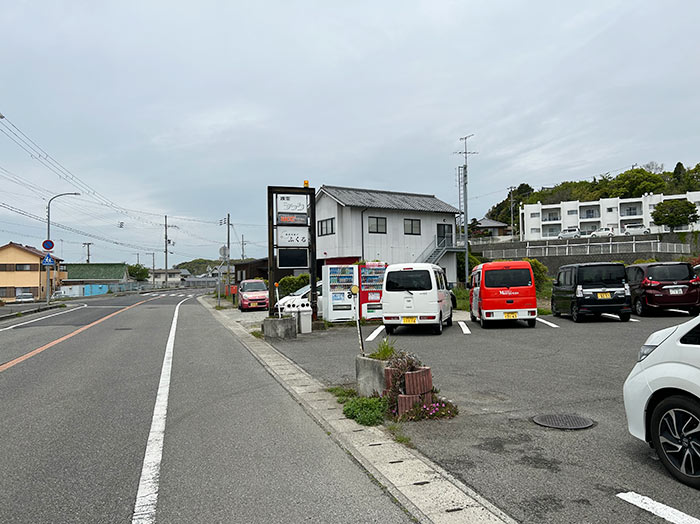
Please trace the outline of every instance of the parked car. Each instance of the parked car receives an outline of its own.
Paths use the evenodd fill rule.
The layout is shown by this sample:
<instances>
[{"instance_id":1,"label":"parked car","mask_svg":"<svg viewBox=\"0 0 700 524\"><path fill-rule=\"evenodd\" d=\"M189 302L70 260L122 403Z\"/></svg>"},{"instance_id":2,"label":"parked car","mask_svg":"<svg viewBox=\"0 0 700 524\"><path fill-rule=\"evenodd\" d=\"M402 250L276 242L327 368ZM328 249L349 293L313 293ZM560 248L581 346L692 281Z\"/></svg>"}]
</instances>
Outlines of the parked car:
<instances>
[{"instance_id":1,"label":"parked car","mask_svg":"<svg viewBox=\"0 0 700 524\"><path fill-rule=\"evenodd\" d=\"M69 297L69 296L66 292L61 290L58 290L51 294L51 299L64 299Z\"/></svg>"},{"instance_id":2,"label":"parked car","mask_svg":"<svg viewBox=\"0 0 700 524\"><path fill-rule=\"evenodd\" d=\"M654 263L634 264L627 267L627 276L631 292L632 307L634 312L640 316L647 314L652 310L671 309L680 309L685 310L696 316L700 310L700 279L695 274L690 264L682 262L669 262L665 263Z\"/></svg>"},{"instance_id":3,"label":"parked car","mask_svg":"<svg viewBox=\"0 0 700 524\"><path fill-rule=\"evenodd\" d=\"M17 294L15 298L15 303L30 303L35 301L35 298L31 292L24 292Z\"/></svg>"},{"instance_id":4,"label":"parked car","mask_svg":"<svg viewBox=\"0 0 700 524\"><path fill-rule=\"evenodd\" d=\"M275 305L276 309L281 312L290 311L298 307L305 305L310 305L310 285L306 285L299 289L280 299ZM323 312L323 304L322 281L317 281L317 308L318 316L322 318Z\"/></svg>"},{"instance_id":5,"label":"parked car","mask_svg":"<svg viewBox=\"0 0 700 524\"><path fill-rule=\"evenodd\" d=\"M645 226L644 224L628 224L624 226L624 235L650 234L650 228Z\"/></svg>"},{"instance_id":6,"label":"parked car","mask_svg":"<svg viewBox=\"0 0 700 524\"><path fill-rule=\"evenodd\" d=\"M492 320L526 320L528 327L536 328L537 308L535 281L530 263L526 261L507 261L505 262L492 262L481 264L473 268L469 281L467 285L470 289L469 297L470 301L470 317L473 322L479 321L483 329L490 327Z\"/></svg>"},{"instance_id":7,"label":"parked car","mask_svg":"<svg viewBox=\"0 0 700 524\"><path fill-rule=\"evenodd\" d=\"M640 349L637 362L626 380L623 388L624 402L629 432L635 437L650 444L656 451L662 464L677 480L700 490L700 316L679 325L663 329L652 334Z\"/></svg>"},{"instance_id":8,"label":"parked car","mask_svg":"<svg viewBox=\"0 0 700 524\"><path fill-rule=\"evenodd\" d=\"M579 228L571 226L573 227L566 227L559 233L557 237L558 239L579 238L581 237L581 232Z\"/></svg>"},{"instance_id":9,"label":"parked car","mask_svg":"<svg viewBox=\"0 0 700 524\"><path fill-rule=\"evenodd\" d=\"M551 304L553 315L570 314L574 322L581 322L586 315L592 315L599 317L603 312L618 315L621 321L628 321L631 316L631 307L630 288L626 279L625 266L620 263L584 263L561 266L553 285Z\"/></svg>"},{"instance_id":10,"label":"parked car","mask_svg":"<svg viewBox=\"0 0 700 524\"><path fill-rule=\"evenodd\" d=\"M443 325L452 326L452 306L451 293L447 286L447 281L443 268L434 264L422 263L415 264L392 264L387 266L383 282L383 291L381 300L383 321L387 334L392 334L397 326L404 325L433 325L435 334L441 334L443 330Z\"/></svg>"},{"instance_id":11,"label":"parked car","mask_svg":"<svg viewBox=\"0 0 700 524\"><path fill-rule=\"evenodd\" d=\"M263 280L243 280L238 287L238 306L241 311L257 308L269 308L269 299L267 286Z\"/></svg>"},{"instance_id":12,"label":"parked car","mask_svg":"<svg viewBox=\"0 0 700 524\"><path fill-rule=\"evenodd\" d=\"M615 235L614 228L610 227L601 227L591 232L590 237L594 238L597 237L611 237Z\"/></svg>"}]
</instances>

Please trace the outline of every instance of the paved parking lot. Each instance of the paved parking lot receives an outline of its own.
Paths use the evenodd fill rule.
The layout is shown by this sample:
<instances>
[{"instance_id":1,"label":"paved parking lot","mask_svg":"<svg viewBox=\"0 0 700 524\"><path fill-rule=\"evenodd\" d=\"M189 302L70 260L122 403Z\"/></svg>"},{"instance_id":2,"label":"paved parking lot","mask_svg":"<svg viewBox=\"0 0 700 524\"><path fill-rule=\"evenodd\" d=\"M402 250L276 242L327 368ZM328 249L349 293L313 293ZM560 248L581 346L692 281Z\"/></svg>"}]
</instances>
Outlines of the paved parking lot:
<instances>
[{"instance_id":1,"label":"paved parking lot","mask_svg":"<svg viewBox=\"0 0 700 524\"><path fill-rule=\"evenodd\" d=\"M533 330L520 323L505 323L486 330L470 322L456 323L439 337L426 331L399 328L392 337L398 347L415 353L433 369L434 382L443 395L456 401L462 413L455 420L404 424L404 431L421 451L519 521L534 523L590 522L653 523L662 519L617 497L619 493L636 492L693 517L700 518L700 498L697 491L681 484L668 475L649 446L628 435L622 397L622 384L635 363L640 346L651 332L689 319L684 313L669 313L655 317L632 318L638 321L624 323L612 316L577 324L566 318L544 317ZM331 385L354 382L354 358L359 349L356 331L349 327L339 327L291 340L276 342L274 346L316 377ZM563 431L539 427L531 421L533 415L575 413L595 420L596 426L582 431ZM383 334L365 344L371 352ZM363 333L367 339L377 326L364 326Z\"/></svg>"}]
</instances>

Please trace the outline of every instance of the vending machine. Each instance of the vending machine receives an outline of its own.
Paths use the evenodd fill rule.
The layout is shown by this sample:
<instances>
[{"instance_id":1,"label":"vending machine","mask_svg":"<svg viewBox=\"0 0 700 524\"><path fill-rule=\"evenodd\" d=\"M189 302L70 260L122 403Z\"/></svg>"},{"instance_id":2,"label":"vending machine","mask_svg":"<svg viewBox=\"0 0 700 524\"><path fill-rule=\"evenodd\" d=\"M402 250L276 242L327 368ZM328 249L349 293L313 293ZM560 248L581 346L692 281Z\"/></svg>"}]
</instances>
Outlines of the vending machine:
<instances>
[{"instance_id":1,"label":"vending machine","mask_svg":"<svg viewBox=\"0 0 700 524\"><path fill-rule=\"evenodd\" d=\"M322 274L323 276L323 319L331 322L355 320L355 309L354 298L348 296L352 286L358 284L358 265L324 265Z\"/></svg>"},{"instance_id":2,"label":"vending machine","mask_svg":"<svg viewBox=\"0 0 700 524\"><path fill-rule=\"evenodd\" d=\"M382 307L381 300L384 275L387 265L383 262L369 262L364 265L359 266L360 276L360 303L361 317L368 319L382 318Z\"/></svg>"}]
</instances>

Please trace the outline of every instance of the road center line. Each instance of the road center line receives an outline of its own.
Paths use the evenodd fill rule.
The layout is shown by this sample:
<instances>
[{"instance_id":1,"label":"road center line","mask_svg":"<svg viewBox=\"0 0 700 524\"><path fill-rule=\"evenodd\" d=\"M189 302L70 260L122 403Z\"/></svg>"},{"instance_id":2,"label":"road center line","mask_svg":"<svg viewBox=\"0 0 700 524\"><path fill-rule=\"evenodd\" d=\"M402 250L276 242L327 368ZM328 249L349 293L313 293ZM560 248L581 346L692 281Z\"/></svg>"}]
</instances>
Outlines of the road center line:
<instances>
[{"instance_id":1,"label":"road center line","mask_svg":"<svg viewBox=\"0 0 700 524\"><path fill-rule=\"evenodd\" d=\"M549 321L543 319L539 317L537 317L537 321L538 321L550 327L555 328L559 328L559 326Z\"/></svg>"},{"instance_id":2,"label":"road center line","mask_svg":"<svg viewBox=\"0 0 700 524\"><path fill-rule=\"evenodd\" d=\"M472 333L464 321L458 321L458 325L459 325L464 335L468 335Z\"/></svg>"},{"instance_id":3,"label":"road center line","mask_svg":"<svg viewBox=\"0 0 700 524\"><path fill-rule=\"evenodd\" d=\"M40 321L45 319L64 314L68 313L87 307L87 304L84 304L78 307L68 309L68 310L38 318L17 324L0 329L0 332L13 329L13 328L18 327Z\"/></svg>"},{"instance_id":4,"label":"road center line","mask_svg":"<svg viewBox=\"0 0 700 524\"><path fill-rule=\"evenodd\" d=\"M138 490L133 513L132 524L140 523L149 524L155 522L164 436L168 402L173 353L176 329L180 306L190 298L185 298L178 303L175 310L167 343L153 415L151 427L148 438Z\"/></svg>"},{"instance_id":5,"label":"road center line","mask_svg":"<svg viewBox=\"0 0 700 524\"><path fill-rule=\"evenodd\" d=\"M368 341L372 341L384 330L384 326L383 325L378 327L364 340Z\"/></svg>"},{"instance_id":6,"label":"road center line","mask_svg":"<svg viewBox=\"0 0 700 524\"><path fill-rule=\"evenodd\" d=\"M617 497L655 515L669 522L676 524L700 524L700 520L679 511L674 508L665 505L647 497L638 494L634 492L628 492L624 493L618 493Z\"/></svg>"},{"instance_id":7,"label":"road center line","mask_svg":"<svg viewBox=\"0 0 700 524\"><path fill-rule=\"evenodd\" d=\"M0 373L54 346L79 334L96 325L125 311L151 300L149 299L127 306L122 309L105 316L97 320L55 340L17 358L0 365Z\"/></svg>"}]
</instances>

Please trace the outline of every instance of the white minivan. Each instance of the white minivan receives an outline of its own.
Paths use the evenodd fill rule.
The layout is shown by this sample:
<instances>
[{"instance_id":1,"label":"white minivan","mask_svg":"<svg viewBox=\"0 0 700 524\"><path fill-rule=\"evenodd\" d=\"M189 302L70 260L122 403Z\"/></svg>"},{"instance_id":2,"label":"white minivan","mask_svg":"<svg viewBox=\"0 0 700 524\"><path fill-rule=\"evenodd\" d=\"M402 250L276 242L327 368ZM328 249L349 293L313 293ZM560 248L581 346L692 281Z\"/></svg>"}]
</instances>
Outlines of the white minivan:
<instances>
[{"instance_id":1,"label":"white minivan","mask_svg":"<svg viewBox=\"0 0 700 524\"><path fill-rule=\"evenodd\" d=\"M436 334L442 334L443 325L452 326L452 306L451 295L443 268L434 264L422 263L413 264L392 264L387 267L384 277L382 299L383 321L387 334L392 334L397 326L433 325Z\"/></svg>"}]
</instances>

